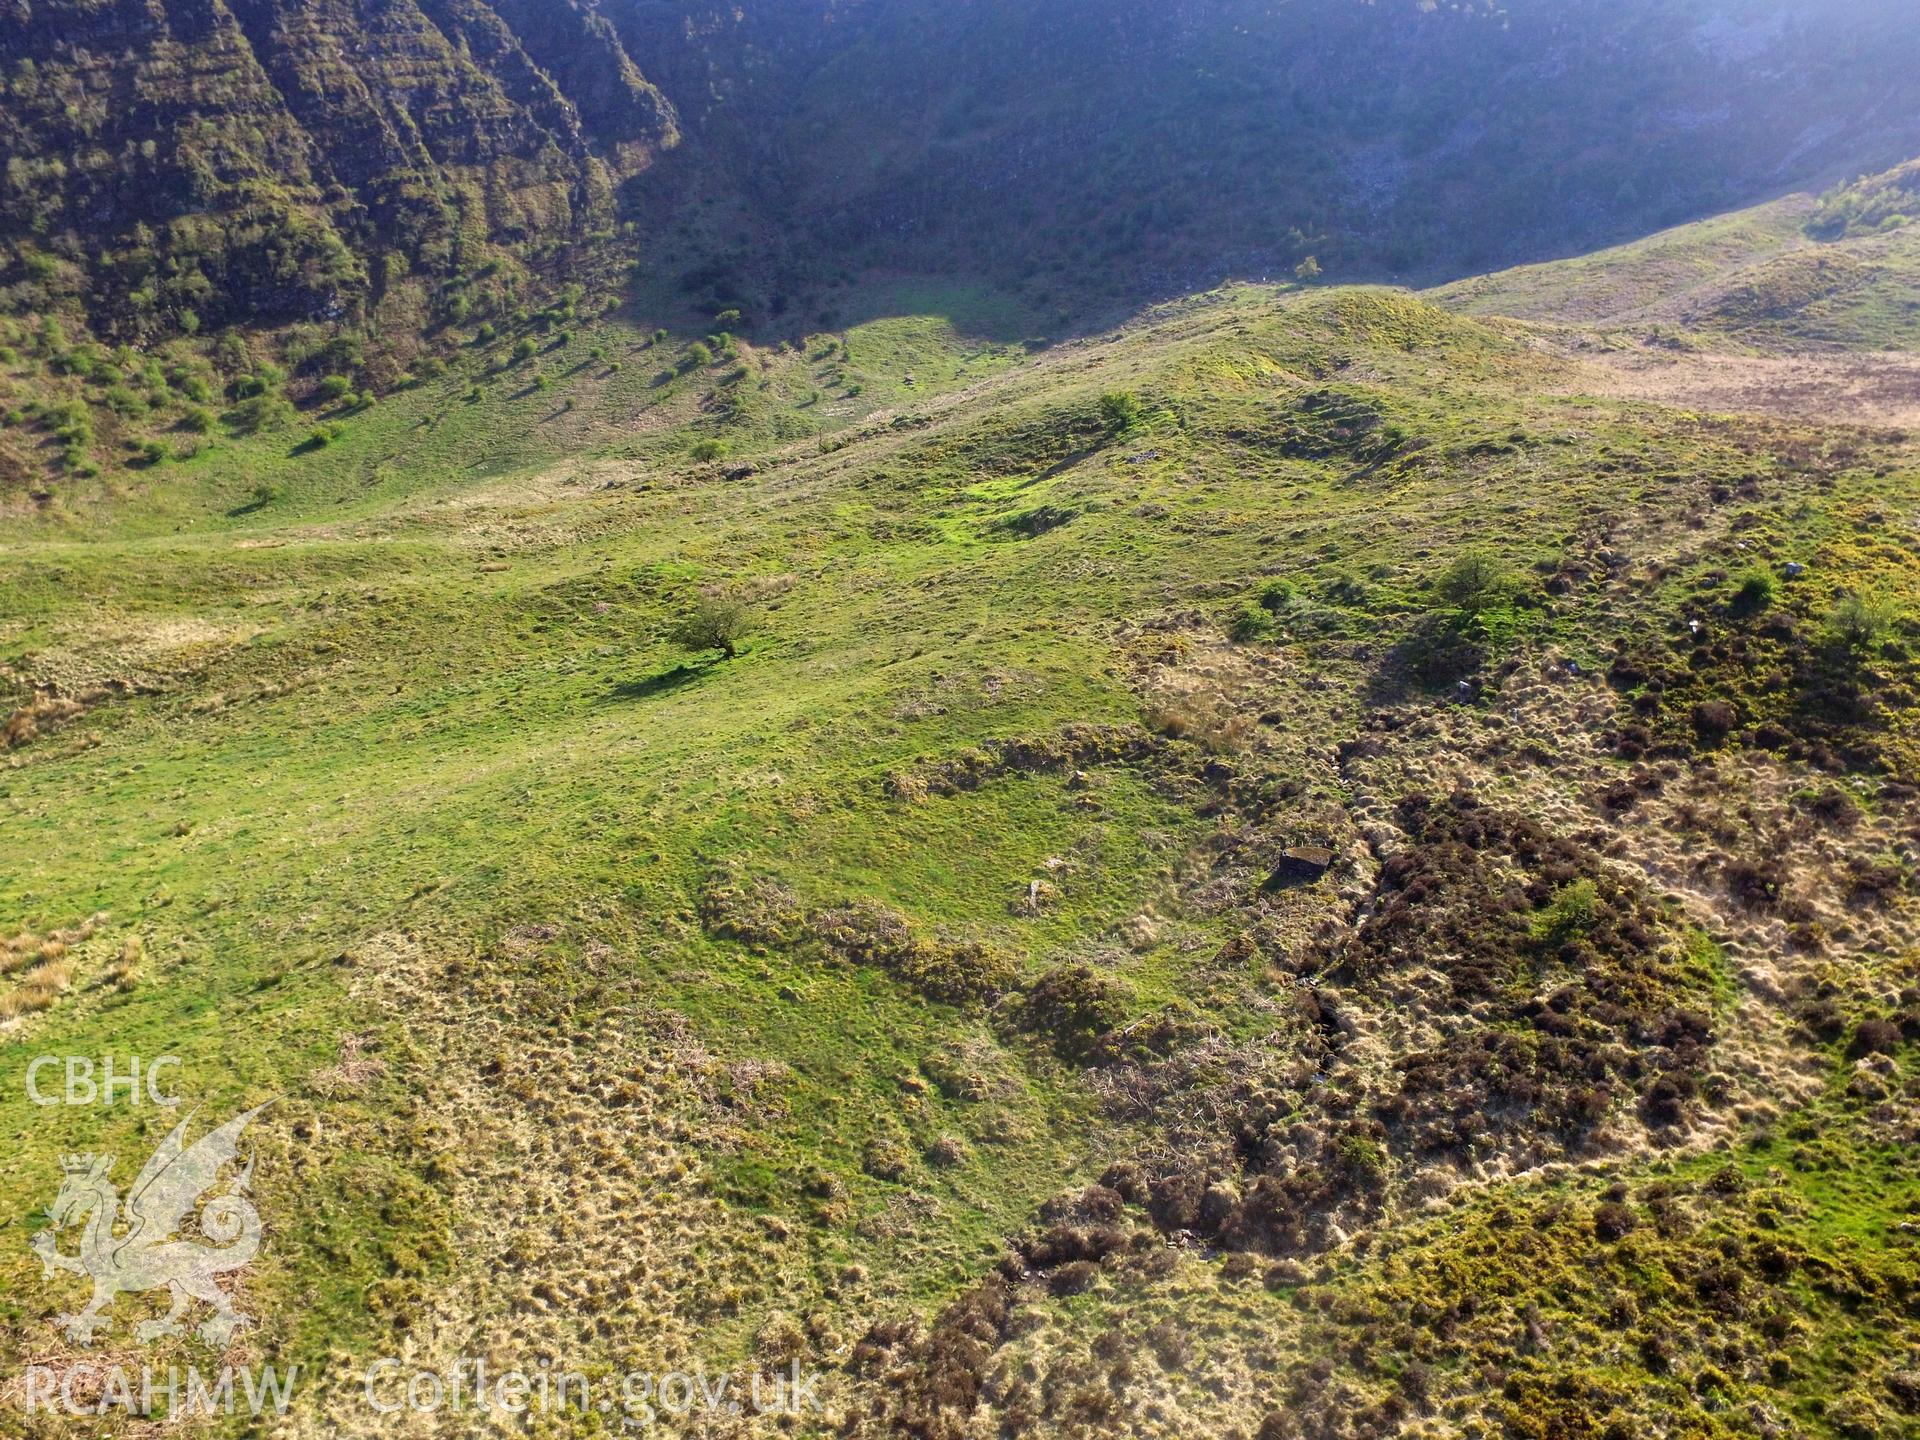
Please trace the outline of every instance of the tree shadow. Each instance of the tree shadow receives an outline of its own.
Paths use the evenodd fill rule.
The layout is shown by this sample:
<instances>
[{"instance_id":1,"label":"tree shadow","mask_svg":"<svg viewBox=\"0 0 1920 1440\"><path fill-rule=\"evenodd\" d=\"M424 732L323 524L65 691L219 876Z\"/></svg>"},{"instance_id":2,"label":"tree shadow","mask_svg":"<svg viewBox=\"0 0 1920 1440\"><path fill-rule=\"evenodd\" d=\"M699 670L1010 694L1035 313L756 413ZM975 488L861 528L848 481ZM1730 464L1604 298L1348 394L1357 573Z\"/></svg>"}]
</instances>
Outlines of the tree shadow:
<instances>
[{"instance_id":1,"label":"tree shadow","mask_svg":"<svg viewBox=\"0 0 1920 1440\"><path fill-rule=\"evenodd\" d=\"M1493 658L1489 646L1462 626L1455 615L1427 614L1416 619L1410 628L1389 644L1368 676L1364 691L1368 705L1379 707L1402 703L1419 696L1460 700L1472 698L1477 680Z\"/></svg>"},{"instance_id":2,"label":"tree shadow","mask_svg":"<svg viewBox=\"0 0 1920 1440\"><path fill-rule=\"evenodd\" d=\"M669 669L641 679L620 683L610 689L606 697L609 702L643 700L680 689L700 679L714 667L715 661L704 661L696 664L683 662Z\"/></svg>"}]
</instances>

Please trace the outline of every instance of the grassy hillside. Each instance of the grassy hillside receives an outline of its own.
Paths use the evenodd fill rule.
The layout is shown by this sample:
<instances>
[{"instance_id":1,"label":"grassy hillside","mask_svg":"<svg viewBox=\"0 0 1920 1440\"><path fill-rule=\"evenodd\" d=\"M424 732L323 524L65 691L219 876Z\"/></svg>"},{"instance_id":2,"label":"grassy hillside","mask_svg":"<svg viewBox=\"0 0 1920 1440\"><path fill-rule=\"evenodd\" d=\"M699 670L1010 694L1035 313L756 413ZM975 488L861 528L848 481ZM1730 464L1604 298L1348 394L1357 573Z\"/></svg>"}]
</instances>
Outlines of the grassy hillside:
<instances>
[{"instance_id":1,"label":"grassy hillside","mask_svg":"<svg viewBox=\"0 0 1920 1440\"><path fill-rule=\"evenodd\" d=\"M1608 393L1595 367L1517 320L1482 321L1389 289L1232 287L1148 311L1107 334L1047 344L1048 320L999 295L906 283L842 296L840 324L778 344L652 331L586 303L519 355L505 333L366 403L298 396L313 411L15 503L0 524L0 678L10 715L0 789L0 1074L43 1054L170 1053L208 1118L278 1097L255 1133L266 1249L242 1277L243 1357L304 1367L289 1435L375 1435L356 1369L381 1354L646 1370L800 1363L823 1371L828 1409L799 1433L1895 1435L1914 1427L1910 1145L1920 980L1912 973L1916 460L1909 440L1866 427L1658 406ZM0 1400L27 1366L81 1358L52 1322L82 1294L29 1253L70 1150L116 1150L123 1184L171 1121L129 1108L43 1112L5 1087ZM1662 265L1793 252L1776 213L1657 243ZM734 657L675 644L676 628L717 600L748 617ZM10 426L4 444L60 444L43 410ZM1594 261L1525 286L1592 294ZM547 1417L545 1434L604 1434L592 1414ZM30 1435L93 1434L91 1423L20 1417ZM39 384L51 357L22 347L10 364Z\"/></svg>"},{"instance_id":2,"label":"grassy hillside","mask_svg":"<svg viewBox=\"0 0 1920 1440\"><path fill-rule=\"evenodd\" d=\"M30 489L130 458L72 443L83 428L110 436L193 376L221 400L247 375L303 404L330 380L383 397L487 334L544 335L551 311L629 302L677 329L729 310L763 344L842 324L833 306L876 274L937 274L1015 294L1055 329L1098 329L1149 302L1235 279L1449 277L1571 252L1907 159L1920 149L1913 26L1898 0L1529 1L1441 6L1410 0L1233 0L1202 6L1107 0L954 6L923 0L788 0L718 6L687 0L403 0L371 10L335 0L53 0L0 13L0 373L24 354L59 373L74 349L129 347L138 382L48 426L67 437L24 461L0 451L0 491ZM1859 234L1896 221L1903 188L1830 205L1821 226ZM1759 305L1826 279L1762 276ZM54 398L31 373L24 398ZM1862 323L1845 305L1829 327Z\"/></svg>"},{"instance_id":3,"label":"grassy hillside","mask_svg":"<svg viewBox=\"0 0 1920 1440\"><path fill-rule=\"evenodd\" d=\"M1822 197L1795 196L1567 261L1521 267L1440 287L1432 298L1466 313L1558 322L1659 344L1764 353L1910 351L1920 344L1920 240L1895 214L1849 226L1837 216L1879 214L1902 190L1910 165L1841 187Z\"/></svg>"}]
</instances>

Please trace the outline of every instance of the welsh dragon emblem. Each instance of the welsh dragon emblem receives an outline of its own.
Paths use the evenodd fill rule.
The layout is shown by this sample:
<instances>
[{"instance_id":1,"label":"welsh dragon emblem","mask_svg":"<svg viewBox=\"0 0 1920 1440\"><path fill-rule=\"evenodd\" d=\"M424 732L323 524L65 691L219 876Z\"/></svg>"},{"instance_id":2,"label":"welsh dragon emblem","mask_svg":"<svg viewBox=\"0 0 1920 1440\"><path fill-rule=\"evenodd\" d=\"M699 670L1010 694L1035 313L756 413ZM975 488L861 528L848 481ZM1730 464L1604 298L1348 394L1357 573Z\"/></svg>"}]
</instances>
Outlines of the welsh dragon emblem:
<instances>
[{"instance_id":1,"label":"welsh dragon emblem","mask_svg":"<svg viewBox=\"0 0 1920 1440\"><path fill-rule=\"evenodd\" d=\"M211 1245L175 1238L196 1201L219 1182L223 1167L237 1160L240 1136L266 1105L238 1116L188 1147L184 1138L191 1114L173 1129L141 1171L123 1204L110 1178L115 1156L71 1155L63 1158L64 1183L48 1213L53 1224L31 1242L48 1276L64 1271L89 1276L95 1286L90 1303L81 1312L58 1317L70 1342L86 1346L109 1321L106 1312L119 1294L169 1289L172 1303L166 1316L136 1326L137 1339L148 1343L182 1333L181 1320L195 1299L212 1306L214 1313L196 1328L201 1340L223 1349L241 1326L252 1323L217 1285L216 1276L244 1267L258 1251L262 1223L247 1195L253 1167L252 1156L221 1192L199 1209L197 1230ZM82 1227L78 1256L61 1253L56 1247L56 1232L69 1226Z\"/></svg>"}]
</instances>

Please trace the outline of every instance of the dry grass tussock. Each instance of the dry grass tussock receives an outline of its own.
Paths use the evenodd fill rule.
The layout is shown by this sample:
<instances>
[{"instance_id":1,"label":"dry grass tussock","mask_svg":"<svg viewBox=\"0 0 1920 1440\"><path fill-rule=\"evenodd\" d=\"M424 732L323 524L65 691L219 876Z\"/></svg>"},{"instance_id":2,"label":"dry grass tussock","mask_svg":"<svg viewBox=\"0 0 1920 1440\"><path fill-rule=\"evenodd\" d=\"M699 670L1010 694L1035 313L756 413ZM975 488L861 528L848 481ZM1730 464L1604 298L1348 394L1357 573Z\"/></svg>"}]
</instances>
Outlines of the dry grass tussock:
<instances>
[{"instance_id":1,"label":"dry grass tussock","mask_svg":"<svg viewBox=\"0 0 1920 1440\"><path fill-rule=\"evenodd\" d=\"M44 735L53 733L85 715L87 707L80 700L50 693L42 693L12 711L0 732L0 750L23 747Z\"/></svg>"},{"instance_id":2,"label":"dry grass tussock","mask_svg":"<svg viewBox=\"0 0 1920 1440\"><path fill-rule=\"evenodd\" d=\"M1276 655L1230 644L1207 617L1185 611L1129 625L1120 637L1132 653L1134 687L1141 698L1142 718L1149 729L1173 739L1192 742L1217 755L1241 754L1255 743L1262 704L1282 691L1285 665Z\"/></svg>"},{"instance_id":3,"label":"dry grass tussock","mask_svg":"<svg viewBox=\"0 0 1920 1440\"><path fill-rule=\"evenodd\" d=\"M454 1273L429 1287L398 1279L368 1301L407 1335L409 1364L431 1369L478 1355L495 1371L602 1356L619 1372L713 1369L733 1343L752 1346L753 1321L805 1286L788 1283L808 1263L803 1236L731 1208L717 1196L709 1160L743 1144L742 1123L778 1080L767 1066L731 1065L702 1048L679 1015L614 1001L591 1031L543 1042L506 1018L545 1003L543 975L568 937L545 925L514 931L487 953L450 956L434 943L399 935L378 935L350 951L357 989L402 1023L431 1067L398 1072L435 1147L437 1169L461 1220L453 1237ZM372 1416L352 1375L324 1384L314 1406L286 1432L288 1439L470 1435L472 1415ZM382 1063L350 1036L337 1063L313 1077L328 1090L372 1084ZM623 963L607 944L588 940L565 962L584 973L615 975ZM823 1364L834 1343L803 1315L812 1364ZM785 1350L793 1340L786 1327L762 1325L766 1345ZM763 1433L729 1417L724 1434Z\"/></svg>"},{"instance_id":4,"label":"dry grass tussock","mask_svg":"<svg viewBox=\"0 0 1920 1440\"><path fill-rule=\"evenodd\" d=\"M1577 381L1579 391L1710 411L1767 415L1786 419L1903 428L1920 424L1920 358L1905 354L1758 356L1638 349L1584 354L1589 364Z\"/></svg>"},{"instance_id":5,"label":"dry grass tussock","mask_svg":"<svg viewBox=\"0 0 1920 1440\"><path fill-rule=\"evenodd\" d=\"M73 966L67 961L54 961L37 966L23 975L14 989L0 995L0 1021L10 1020L49 1009L72 986Z\"/></svg>"},{"instance_id":6,"label":"dry grass tussock","mask_svg":"<svg viewBox=\"0 0 1920 1440\"><path fill-rule=\"evenodd\" d=\"M61 996L71 991L77 970L77 949L93 938L107 917L98 914L74 927L39 935L25 929L0 942L0 979L12 982L0 993L0 1023L11 1022L50 1009Z\"/></svg>"}]
</instances>

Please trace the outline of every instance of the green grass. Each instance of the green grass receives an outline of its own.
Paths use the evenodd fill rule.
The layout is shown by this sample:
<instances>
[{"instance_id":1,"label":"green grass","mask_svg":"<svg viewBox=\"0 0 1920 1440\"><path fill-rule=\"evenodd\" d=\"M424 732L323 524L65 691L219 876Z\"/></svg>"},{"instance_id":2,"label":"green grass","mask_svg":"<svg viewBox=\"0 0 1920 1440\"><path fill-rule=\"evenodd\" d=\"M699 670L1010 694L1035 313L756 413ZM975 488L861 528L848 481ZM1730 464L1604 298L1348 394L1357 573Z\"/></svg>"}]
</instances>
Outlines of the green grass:
<instances>
[{"instance_id":1,"label":"green grass","mask_svg":"<svg viewBox=\"0 0 1920 1440\"><path fill-rule=\"evenodd\" d=\"M978 1279L1044 1200L1152 1137L1153 1121L1103 1108L1095 1080L993 1005L958 1010L810 946L754 946L716 936L699 918L701 890L726 867L786 884L808 905L875 901L929 933L983 939L1026 977L1091 954L1140 1017L1172 1005L1231 1042L1266 1035L1286 989L1258 962L1221 974L1208 961L1244 924L1263 874L1203 901L1233 828L1199 776L1215 757L1284 792L1283 823L1349 802L1325 755L1377 700L1396 644L1435 605L1433 582L1464 546L1496 554L1525 592L1493 628L1490 672L1510 649L1601 656L1636 622L1580 595L1550 600L1539 577L1635 515L1690 506L1757 463L1744 435L1678 415L1553 395L1554 365L1499 329L1390 291L1228 290L1149 313L1118 332L1052 350L1018 344L1023 315L987 296L903 284L803 344L659 381L671 357L613 320L581 325L541 392L488 356L344 419L325 449L295 453L308 426L215 445L193 461L69 490L0 529L0 653L17 701L43 677L76 691L127 681L0 768L0 920L43 932L109 913L69 996L0 1039L0 1075L40 1053L172 1053L208 1117L277 1095L259 1175L271 1246L249 1285L272 1354L370 1356L449 1294L504 1324L506 1283L471 1260L473 1237L529 1224L510 1193L473 1193L460 1176L529 1165L503 1137L545 1112L484 1079L490 1056L535 1054L554 1067L633 1064L614 1032L671 1018L706 1058L658 1113L686 1167L665 1198L702 1204L715 1254L740 1225L770 1237L768 1272L702 1329L715 1363L744 1357L769 1312L809 1312L843 1335L895 1307L928 1314ZM1132 724L1216 691L1281 737L1277 760L1169 746L1165 763L998 775L975 787L917 797L892 783L998 742L1047 740L1072 723ZM61 1151L114 1147L125 1181L162 1129L127 1110L48 1115L0 1090L0 1195L16 1236L51 1198ZM687 660L667 638L705 585L748 596L757 621L736 660ZM71 1297L5 1246L2 1378ZM644 1313L582 1340L597 1361L645 1353L651 1326L704 1316L703 1279L669 1277ZM503 1128L469 1164L435 1127L480 1092ZM1839 504L1812 490L1794 538L1850 547ZM130 992L96 985L108 950L137 933L148 958ZM1232 645L1226 627L1280 579L1291 597L1258 638ZM326 1079L352 1034L385 1070L345 1091ZM1124 390L1142 402L1129 433L1109 435L1099 399ZM937 1076L978 1064L986 1098L947 1094ZM869 1173L878 1139L906 1151L897 1176ZM621 1217L594 1214L589 1245L613 1245ZM957 1166L930 1156L943 1135L965 1142ZM1154 687L1202 676L1177 702Z\"/></svg>"}]
</instances>

